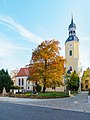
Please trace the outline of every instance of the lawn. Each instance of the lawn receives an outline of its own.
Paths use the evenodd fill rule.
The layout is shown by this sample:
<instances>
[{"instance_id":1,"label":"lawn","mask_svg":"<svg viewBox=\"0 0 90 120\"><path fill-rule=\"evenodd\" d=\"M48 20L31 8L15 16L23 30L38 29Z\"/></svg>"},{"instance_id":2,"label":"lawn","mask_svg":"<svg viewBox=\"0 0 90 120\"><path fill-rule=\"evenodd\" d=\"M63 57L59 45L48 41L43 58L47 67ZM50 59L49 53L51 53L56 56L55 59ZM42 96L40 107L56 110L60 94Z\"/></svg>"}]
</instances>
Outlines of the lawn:
<instances>
[{"instance_id":1,"label":"lawn","mask_svg":"<svg viewBox=\"0 0 90 120\"><path fill-rule=\"evenodd\" d=\"M24 94L16 94L12 97L28 98L34 98L43 99L54 98L58 98L69 97L69 96L67 93L63 92L58 92L54 91L56 92L49 92L43 93L41 92L37 94L33 94L29 92Z\"/></svg>"},{"instance_id":2,"label":"lawn","mask_svg":"<svg viewBox=\"0 0 90 120\"><path fill-rule=\"evenodd\" d=\"M68 97L68 94L67 94L63 92L47 92L45 93L38 93L38 97L45 98L57 98Z\"/></svg>"}]
</instances>

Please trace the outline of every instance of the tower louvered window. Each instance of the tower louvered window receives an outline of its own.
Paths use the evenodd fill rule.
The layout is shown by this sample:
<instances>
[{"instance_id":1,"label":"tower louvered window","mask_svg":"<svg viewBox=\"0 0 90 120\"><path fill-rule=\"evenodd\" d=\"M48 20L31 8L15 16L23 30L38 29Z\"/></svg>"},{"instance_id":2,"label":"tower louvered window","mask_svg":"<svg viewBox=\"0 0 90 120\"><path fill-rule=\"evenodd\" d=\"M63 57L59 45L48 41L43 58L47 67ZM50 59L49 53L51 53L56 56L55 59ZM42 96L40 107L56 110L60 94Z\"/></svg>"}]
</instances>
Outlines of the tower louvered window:
<instances>
[{"instance_id":1,"label":"tower louvered window","mask_svg":"<svg viewBox=\"0 0 90 120\"><path fill-rule=\"evenodd\" d=\"M72 56L72 50L70 50L69 53L70 56Z\"/></svg>"}]
</instances>

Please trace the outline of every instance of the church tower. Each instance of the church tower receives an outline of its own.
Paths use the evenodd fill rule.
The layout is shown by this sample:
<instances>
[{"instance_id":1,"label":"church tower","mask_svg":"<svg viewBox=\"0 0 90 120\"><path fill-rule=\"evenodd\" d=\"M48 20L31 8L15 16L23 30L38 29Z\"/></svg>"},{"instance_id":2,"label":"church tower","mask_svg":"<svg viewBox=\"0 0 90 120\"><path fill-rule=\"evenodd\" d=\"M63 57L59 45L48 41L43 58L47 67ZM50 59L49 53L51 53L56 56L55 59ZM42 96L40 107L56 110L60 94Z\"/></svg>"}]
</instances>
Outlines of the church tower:
<instances>
[{"instance_id":1,"label":"church tower","mask_svg":"<svg viewBox=\"0 0 90 120\"><path fill-rule=\"evenodd\" d=\"M79 52L79 40L77 36L76 35L76 25L73 21L73 17L72 15L71 22L71 23L68 28L69 34L69 36L65 42L65 52L66 66L66 73L68 71L69 72L73 72L74 70L78 73L80 71L80 67Z\"/></svg>"}]
</instances>

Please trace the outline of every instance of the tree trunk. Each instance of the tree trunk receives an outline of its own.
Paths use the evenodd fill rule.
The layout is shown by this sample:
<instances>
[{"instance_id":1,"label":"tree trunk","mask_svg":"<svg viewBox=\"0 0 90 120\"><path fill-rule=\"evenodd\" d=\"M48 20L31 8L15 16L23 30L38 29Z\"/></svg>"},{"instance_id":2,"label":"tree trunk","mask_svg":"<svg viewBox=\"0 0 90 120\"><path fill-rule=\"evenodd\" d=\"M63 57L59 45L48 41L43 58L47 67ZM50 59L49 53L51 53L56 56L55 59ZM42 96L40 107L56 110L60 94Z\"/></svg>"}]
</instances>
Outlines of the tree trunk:
<instances>
[{"instance_id":1,"label":"tree trunk","mask_svg":"<svg viewBox=\"0 0 90 120\"><path fill-rule=\"evenodd\" d=\"M43 89L43 93L45 93L45 89L46 89L44 84Z\"/></svg>"},{"instance_id":2,"label":"tree trunk","mask_svg":"<svg viewBox=\"0 0 90 120\"><path fill-rule=\"evenodd\" d=\"M43 93L45 93L46 87L46 78L44 78L43 87Z\"/></svg>"},{"instance_id":3,"label":"tree trunk","mask_svg":"<svg viewBox=\"0 0 90 120\"><path fill-rule=\"evenodd\" d=\"M45 74L43 84L43 93L45 93L46 85L46 72L47 64L47 60L45 58Z\"/></svg>"}]
</instances>

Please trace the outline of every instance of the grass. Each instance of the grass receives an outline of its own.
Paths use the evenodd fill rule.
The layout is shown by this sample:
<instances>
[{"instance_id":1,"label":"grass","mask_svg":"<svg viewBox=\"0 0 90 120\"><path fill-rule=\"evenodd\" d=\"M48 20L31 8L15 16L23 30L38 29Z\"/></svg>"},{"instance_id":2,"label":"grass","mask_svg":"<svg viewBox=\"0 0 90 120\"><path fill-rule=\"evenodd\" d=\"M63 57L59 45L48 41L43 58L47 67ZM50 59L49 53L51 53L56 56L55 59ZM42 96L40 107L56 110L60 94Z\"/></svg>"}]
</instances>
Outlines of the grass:
<instances>
[{"instance_id":1,"label":"grass","mask_svg":"<svg viewBox=\"0 0 90 120\"><path fill-rule=\"evenodd\" d=\"M76 91L71 91L70 93L71 95L75 95L79 93Z\"/></svg>"},{"instance_id":2,"label":"grass","mask_svg":"<svg viewBox=\"0 0 90 120\"><path fill-rule=\"evenodd\" d=\"M29 92L28 92L24 94L16 94L12 96L12 95L10 96L14 97L25 98L34 98L43 99L54 98L58 98L69 97L69 95L67 93L63 92L58 92L55 91L51 92L47 92L43 93L41 92L37 94L33 94Z\"/></svg>"},{"instance_id":3,"label":"grass","mask_svg":"<svg viewBox=\"0 0 90 120\"><path fill-rule=\"evenodd\" d=\"M68 97L68 94L67 94L63 92L47 92L45 93L39 93L38 96L42 97L46 98L44 97L49 98L55 98L64 97Z\"/></svg>"},{"instance_id":4,"label":"grass","mask_svg":"<svg viewBox=\"0 0 90 120\"><path fill-rule=\"evenodd\" d=\"M55 98L59 98L68 97L70 96L66 93L62 92L49 92L43 93L41 92L37 94L28 93L22 94L16 94L15 97L26 98L35 98L42 99Z\"/></svg>"}]
</instances>

